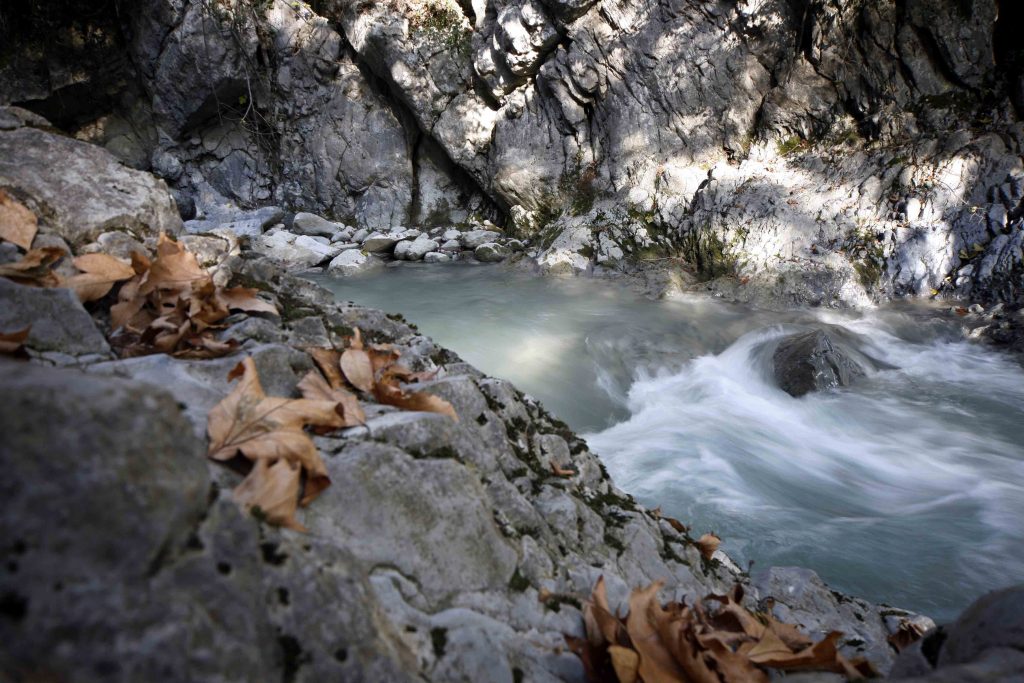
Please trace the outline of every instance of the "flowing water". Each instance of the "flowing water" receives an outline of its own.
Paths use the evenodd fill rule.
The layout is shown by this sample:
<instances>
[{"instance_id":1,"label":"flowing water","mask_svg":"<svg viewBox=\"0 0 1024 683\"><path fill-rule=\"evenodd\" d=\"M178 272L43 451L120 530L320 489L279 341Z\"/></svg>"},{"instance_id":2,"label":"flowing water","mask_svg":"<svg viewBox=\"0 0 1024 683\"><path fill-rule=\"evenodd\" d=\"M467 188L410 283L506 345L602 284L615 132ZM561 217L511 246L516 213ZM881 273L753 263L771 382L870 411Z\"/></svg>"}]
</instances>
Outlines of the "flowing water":
<instances>
[{"instance_id":1,"label":"flowing water","mask_svg":"<svg viewBox=\"0 0 1024 683\"><path fill-rule=\"evenodd\" d=\"M1024 369L1009 357L959 340L955 321L935 310L903 305L860 314L812 310L782 314L751 310L699 295L672 302L649 301L623 287L600 281L543 279L494 267L401 265L360 279L319 280L343 299L403 314L428 335L489 374L509 379L585 436L592 449L601 456L620 487L701 531L714 530L724 538L724 549L743 566L799 565L813 568L834 588L948 620L984 591L1024 580ZM852 339L883 367L849 387L792 398L773 384L771 350L779 337L815 326Z\"/></svg>"}]
</instances>

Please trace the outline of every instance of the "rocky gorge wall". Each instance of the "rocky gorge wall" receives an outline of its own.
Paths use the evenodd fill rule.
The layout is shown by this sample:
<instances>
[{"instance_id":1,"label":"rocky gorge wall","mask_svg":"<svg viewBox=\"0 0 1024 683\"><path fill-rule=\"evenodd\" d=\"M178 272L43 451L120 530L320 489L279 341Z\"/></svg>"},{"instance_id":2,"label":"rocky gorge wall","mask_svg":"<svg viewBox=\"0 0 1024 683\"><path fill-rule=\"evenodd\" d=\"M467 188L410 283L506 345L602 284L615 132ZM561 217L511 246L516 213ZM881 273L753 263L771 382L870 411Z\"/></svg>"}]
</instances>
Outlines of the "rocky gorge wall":
<instances>
[{"instance_id":1,"label":"rocky gorge wall","mask_svg":"<svg viewBox=\"0 0 1024 683\"><path fill-rule=\"evenodd\" d=\"M1022 292L1023 86L1020 48L1012 38L1022 10L997 0L721 0L717 1L423 0L286 2L282 0L110 0L87 14L56 6L50 17L7 15L7 54L0 62L0 101L33 109L75 136L102 144L134 167L149 169L168 181L187 217L225 199L248 208L272 203L315 212L364 227L435 226L488 217L539 246L538 262L545 271L581 272L634 259L679 256L697 274L738 299L854 306L890 296L946 296L1015 303ZM62 49L39 51L43 39L56 40Z\"/></svg>"}]
</instances>

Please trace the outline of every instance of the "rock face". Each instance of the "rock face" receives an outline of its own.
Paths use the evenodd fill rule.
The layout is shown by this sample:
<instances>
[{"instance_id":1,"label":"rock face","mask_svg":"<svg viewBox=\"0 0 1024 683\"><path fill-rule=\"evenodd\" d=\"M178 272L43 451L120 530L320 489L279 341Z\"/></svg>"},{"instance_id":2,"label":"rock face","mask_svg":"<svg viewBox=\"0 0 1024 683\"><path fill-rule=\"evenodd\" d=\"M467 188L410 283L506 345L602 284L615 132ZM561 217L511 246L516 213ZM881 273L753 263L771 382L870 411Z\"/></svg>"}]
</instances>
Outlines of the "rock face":
<instances>
[{"instance_id":1,"label":"rock face","mask_svg":"<svg viewBox=\"0 0 1024 683\"><path fill-rule=\"evenodd\" d=\"M217 197L248 207L272 203L307 210L363 228L449 224L490 217L521 236L539 238L538 260L544 270L580 273L630 257L682 255L721 292L742 300L857 306L889 296L950 296L985 301L1019 301L1024 277L1024 178L1020 48L1011 36L1022 14L1009 2L827 0L803 6L784 0L622 2L611 8L589 0L412 0L395 5L329 0L311 7L281 0L214 11L200 0L146 0L104 18L110 43L71 54L55 50L45 66L29 69L36 18L10 37L0 102L18 103L48 115L76 136L103 144L133 164L151 168L200 211ZM44 34L74 33L76 17L55 13ZM82 61L98 66L73 80L67 75ZM73 92L79 100L73 113L59 107ZM740 289L721 277L734 275L748 284Z\"/></svg>"},{"instance_id":2,"label":"rock face","mask_svg":"<svg viewBox=\"0 0 1024 683\"><path fill-rule=\"evenodd\" d=\"M837 348L832 339L820 329L790 336L780 341L773 355L773 372L779 387L796 398L813 391L850 385L856 378L864 376L865 372L860 365L842 350Z\"/></svg>"}]
</instances>

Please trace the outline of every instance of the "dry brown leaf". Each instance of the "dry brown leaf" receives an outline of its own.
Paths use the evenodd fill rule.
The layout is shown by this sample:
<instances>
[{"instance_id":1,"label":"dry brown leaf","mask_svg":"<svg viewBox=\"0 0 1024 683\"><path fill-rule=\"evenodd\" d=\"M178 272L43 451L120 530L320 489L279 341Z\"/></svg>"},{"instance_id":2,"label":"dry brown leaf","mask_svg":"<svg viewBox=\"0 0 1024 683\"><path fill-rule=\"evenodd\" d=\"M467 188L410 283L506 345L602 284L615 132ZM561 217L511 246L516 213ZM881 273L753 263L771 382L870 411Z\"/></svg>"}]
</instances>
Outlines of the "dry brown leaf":
<instances>
[{"instance_id":1,"label":"dry brown leaf","mask_svg":"<svg viewBox=\"0 0 1024 683\"><path fill-rule=\"evenodd\" d=\"M306 474L306 484L300 504L307 505L330 483L325 466L313 442L303 429L307 425L338 428L344 420L335 410L336 402L305 399L292 399L266 396L260 384L255 364L251 357L246 357L229 375L229 379L240 378L239 382L229 395L210 411L208 418L209 458L221 461L229 460L240 453L251 460L269 460L284 459L302 467Z\"/></svg>"},{"instance_id":2,"label":"dry brown leaf","mask_svg":"<svg viewBox=\"0 0 1024 683\"><path fill-rule=\"evenodd\" d=\"M0 277L4 277L21 284L44 287L55 287L60 285L60 278L51 270L59 260L67 255L65 251L58 247L45 247L37 249L31 249L17 262L0 265Z\"/></svg>"},{"instance_id":3,"label":"dry brown leaf","mask_svg":"<svg viewBox=\"0 0 1024 683\"><path fill-rule=\"evenodd\" d=\"M771 628L765 630L764 638L753 649L746 653L751 661L766 666L783 670L824 670L856 676L852 666L841 657L838 652L837 643L842 634L836 631L831 632L822 640L794 654Z\"/></svg>"},{"instance_id":4,"label":"dry brown leaf","mask_svg":"<svg viewBox=\"0 0 1024 683\"><path fill-rule=\"evenodd\" d=\"M552 472L555 476L564 477L571 477L576 475L577 473L575 470L562 468L558 465L553 462L550 465Z\"/></svg>"},{"instance_id":5,"label":"dry brown leaf","mask_svg":"<svg viewBox=\"0 0 1024 683\"><path fill-rule=\"evenodd\" d=\"M140 293L146 295L157 290L170 290L178 292L190 292L195 284L202 282L210 277L206 270L200 266L195 256L181 245L169 237L165 233L161 233L157 247L157 258L151 263L146 281L140 288Z\"/></svg>"},{"instance_id":6,"label":"dry brown leaf","mask_svg":"<svg viewBox=\"0 0 1024 683\"><path fill-rule=\"evenodd\" d=\"M670 517L663 517L669 524L672 528L678 532L683 534L688 533L689 529L682 523L677 519Z\"/></svg>"},{"instance_id":7,"label":"dry brown leaf","mask_svg":"<svg viewBox=\"0 0 1024 683\"><path fill-rule=\"evenodd\" d=\"M770 665L774 662L783 661L793 656L793 652L772 628L764 628L760 640L750 649L744 653L752 662Z\"/></svg>"},{"instance_id":8,"label":"dry brown leaf","mask_svg":"<svg viewBox=\"0 0 1024 683\"><path fill-rule=\"evenodd\" d=\"M299 466L280 458L272 464L267 460L258 460L248 475L233 492L233 498L245 511L261 515L268 523L302 532L308 531L295 517L296 512L301 472Z\"/></svg>"},{"instance_id":9,"label":"dry brown leaf","mask_svg":"<svg viewBox=\"0 0 1024 683\"><path fill-rule=\"evenodd\" d=\"M918 624L908 619L901 619L898 630L888 637L888 642L895 648L897 652L901 652L915 642L921 639L925 632L924 628Z\"/></svg>"},{"instance_id":10,"label":"dry brown leaf","mask_svg":"<svg viewBox=\"0 0 1024 683\"><path fill-rule=\"evenodd\" d=\"M256 295L258 290L254 288L234 287L236 288L224 289L219 290L218 294L227 305L228 309L250 312L258 312L267 313L278 315L278 310L273 304L259 299Z\"/></svg>"},{"instance_id":11,"label":"dry brown leaf","mask_svg":"<svg viewBox=\"0 0 1024 683\"><path fill-rule=\"evenodd\" d=\"M348 382L357 389L369 393L373 391L375 384L375 375L370 355L364 350L360 348L348 348L342 354L340 360L340 368Z\"/></svg>"},{"instance_id":12,"label":"dry brown leaf","mask_svg":"<svg viewBox=\"0 0 1024 683\"><path fill-rule=\"evenodd\" d=\"M710 639L707 648L714 666L722 683L769 683L770 679L766 673L758 668L745 656L736 652L726 643L718 639Z\"/></svg>"},{"instance_id":13,"label":"dry brown leaf","mask_svg":"<svg viewBox=\"0 0 1024 683\"><path fill-rule=\"evenodd\" d=\"M789 625L782 624L768 615L755 616L742 607L743 591L739 584L726 596L707 596L720 607L709 609L698 599L691 608L674 602L664 607L655 599L660 583L633 591L630 600L630 612L623 621L608 611L603 578L595 586L591 600L583 607L587 640L566 639L583 661L589 680L632 680L659 683L769 683L766 667L784 670L816 670L840 673L852 680L877 675L867 660L846 661L839 653L836 645L841 634L835 631L816 644ZM787 640L799 645L807 643L806 647L792 648ZM629 650L637 654L635 666ZM627 633L621 633L624 621Z\"/></svg>"},{"instance_id":14,"label":"dry brown leaf","mask_svg":"<svg viewBox=\"0 0 1024 683\"><path fill-rule=\"evenodd\" d=\"M343 387L346 383L340 368L340 360L341 354L335 349L329 348L315 347L308 350L318 368L320 369L331 388L337 389Z\"/></svg>"},{"instance_id":15,"label":"dry brown leaf","mask_svg":"<svg viewBox=\"0 0 1024 683\"><path fill-rule=\"evenodd\" d=\"M592 592L591 600L584 606L584 618L587 625L588 638L593 642L595 638L599 641L595 644L605 643L622 645L628 643L628 638L624 625L612 612L608 603L605 584L603 576L598 579Z\"/></svg>"},{"instance_id":16,"label":"dry brown leaf","mask_svg":"<svg viewBox=\"0 0 1024 683\"><path fill-rule=\"evenodd\" d=\"M67 279L64 285L75 291L80 301L87 302L98 300L107 295L116 283L134 278L136 274L132 266L104 253L94 253L75 257L72 262L82 272Z\"/></svg>"},{"instance_id":17,"label":"dry brown leaf","mask_svg":"<svg viewBox=\"0 0 1024 683\"><path fill-rule=\"evenodd\" d=\"M614 670L620 683L635 683L638 679L640 657L636 652L628 648L613 645L608 648Z\"/></svg>"},{"instance_id":18,"label":"dry brown leaf","mask_svg":"<svg viewBox=\"0 0 1024 683\"><path fill-rule=\"evenodd\" d=\"M718 549L721 543L721 539L716 535L712 533L706 533L696 543L697 546L705 560L711 560L713 555Z\"/></svg>"},{"instance_id":19,"label":"dry brown leaf","mask_svg":"<svg viewBox=\"0 0 1024 683\"><path fill-rule=\"evenodd\" d=\"M656 628L659 637L669 651L674 661L682 669L684 676L678 680L690 683L719 683L718 679L709 667L705 659L695 632L694 612L677 604L672 604L665 609L653 602L649 609L649 614Z\"/></svg>"},{"instance_id":20,"label":"dry brown leaf","mask_svg":"<svg viewBox=\"0 0 1024 683\"><path fill-rule=\"evenodd\" d=\"M656 581L645 589L634 591L630 597L629 604L630 610L626 620L626 628L632 644L639 656L639 674L645 683L678 683L685 680L683 671L659 636L656 625L663 611L657 600L657 594L664 582Z\"/></svg>"},{"instance_id":21,"label":"dry brown leaf","mask_svg":"<svg viewBox=\"0 0 1024 683\"><path fill-rule=\"evenodd\" d=\"M0 238L16 245L27 251L30 249L38 229L38 223L36 215L29 209L4 191L0 189Z\"/></svg>"},{"instance_id":22,"label":"dry brown leaf","mask_svg":"<svg viewBox=\"0 0 1024 683\"><path fill-rule=\"evenodd\" d=\"M342 418L344 427L351 427L365 424L365 413L361 407L356 396L341 388L333 388L316 370L312 370L298 383L298 388L304 398L315 400L336 401L335 409Z\"/></svg>"},{"instance_id":23,"label":"dry brown leaf","mask_svg":"<svg viewBox=\"0 0 1024 683\"><path fill-rule=\"evenodd\" d=\"M27 356L24 349L24 344L30 335L31 325L21 330L7 333L0 333L0 353L5 354L23 356Z\"/></svg>"},{"instance_id":24,"label":"dry brown leaf","mask_svg":"<svg viewBox=\"0 0 1024 683\"><path fill-rule=\"evenodd\" d=\"M449 417L455 421L459 419L454 407L444 399L423 391L408 393L395 385L381 381L376 384L375 396L380 402L395 406L406 410L438 413Z\"/></svg>"}]
</instances>

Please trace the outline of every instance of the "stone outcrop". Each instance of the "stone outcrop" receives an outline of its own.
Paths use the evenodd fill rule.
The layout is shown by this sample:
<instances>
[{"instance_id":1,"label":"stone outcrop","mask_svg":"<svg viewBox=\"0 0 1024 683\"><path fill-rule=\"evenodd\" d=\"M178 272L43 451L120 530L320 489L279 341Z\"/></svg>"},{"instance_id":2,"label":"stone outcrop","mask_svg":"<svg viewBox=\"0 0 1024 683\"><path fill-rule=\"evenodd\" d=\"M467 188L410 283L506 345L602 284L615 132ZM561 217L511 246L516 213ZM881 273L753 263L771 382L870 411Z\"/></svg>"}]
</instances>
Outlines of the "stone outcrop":
<instances>
[{"instance_id":1,"label":"stone outcrop","mask_svg":"<svg viewBox=\"0 0 1024 683\"><path fill-rule=\"evenodd\" d=\"M76 247L94 241L104 232L125 231L140 238L154 237L161 232L176 234L181 231L182 222L164 183L150 174L126 168L110 153L94 145L70 139L39 128L50 124L15 108L4 110L4 114L11 122L0 129L0 186L34 211L39 219L41 232L55 234Z\"/></svg>"},{"instance_id":2,"label":"stone outcrop","mask_svg":"<svg viewBox=\"0 0 1024 683\"><path fill-rule=\"evenodd\" d=\"M47 21L13 12L8 65L28 64L36 32L81 33L85 24L109 39L54 54L35 71L6 66L0 100L59 115L58 125L164 177L184 208L195 202L201 220L222 198L245 207L273 204L314 212L361 228L430 227L489 217L542 246L533 256L545 271L580 273L626 260L681 254L722 294L753 302L856 306L893 296L943 296L1009 304L1020 300L1022 266L1022 154L1020 49L1012 34L1021 12L1011 3L914 0L700 1L596 3L591 0L397 0L388 3L330 0L314 3L145 0L118 14L100 9L84 18L67 9ZM74 113L56 107L72 91L83 94ZM68 78L72 58L96 67Z\"/></svg>"}]
</instances>

